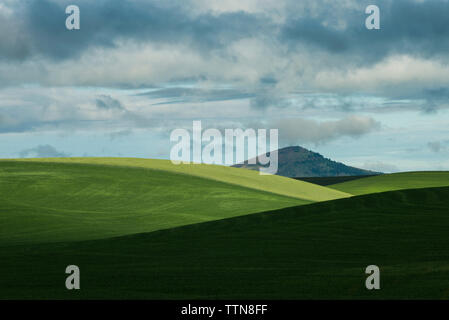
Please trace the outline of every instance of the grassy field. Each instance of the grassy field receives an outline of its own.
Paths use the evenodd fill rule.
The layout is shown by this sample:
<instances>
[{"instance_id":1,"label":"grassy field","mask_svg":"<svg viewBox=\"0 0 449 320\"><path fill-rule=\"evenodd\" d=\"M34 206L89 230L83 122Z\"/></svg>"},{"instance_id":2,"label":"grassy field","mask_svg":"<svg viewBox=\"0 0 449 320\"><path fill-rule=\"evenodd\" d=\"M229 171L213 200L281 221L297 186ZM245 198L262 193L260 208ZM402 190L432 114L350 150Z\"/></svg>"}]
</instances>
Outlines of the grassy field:
<instances>
[{"instance_id":1,"label":"grassy field","mask_svg":"<svg viewBox=\"0 0 449 320\"><path fill-rule=\"evenodd\" d=\"M445 171L433 171L431 172L412 172L389 174L381 175L370 177L365 177L361 179L335 184L328 186L328 187L355 195L359 195L380 192L399 190L421 188L440 187L449 186L449 172Z\"/></svg>"},{"instance_id":2,"label":"grassy field","mask_svg":"<svg viewBox=\"0 0 449 320\"><path fill-rule=\"evenodd\" d=\"M349 194L336 190L301 181L296 181L292 179L275 175L260 175L258 171L246 170L223 166L200 164L185 164L175 165L167 160L142 159L134 158L55 158L53 159L19 159L15 161L32 162L59 163L86 164L108 166L118 166L149 169L198 177L222 182L252 189L264 191L290 197L313 201L326 201L350 196Z\"/></svg>"},{"instance_id":3,"label":"grassy field","mask_svg":"<svg viewBox=\"0 0 449 320\"><path fill-rule=\"evenodd\" d=\"M380 193L283 209L153 232L100 240L33 245L8 246L0 248L0 298L55 298L170 299L190 298L217 299L243 298L248 299L361 299L409 298L430 299L449 299L449 213L449 188L435 188ZM381 270L381 291L369 291L364 288L365 266L377 264ZM81 290L69 291L64 288L65 266L75 264L81 268Z\"/></svg>"},{"instance_id":4,"label":"grassy field","mask_svg":"<svg viewBox=\"0 0 449 320\"><path fill-rule=\"evenodd\" d=\"M387 299L392 298L449 299L449 213L449 187L431 187L448 185L449 174L441 172L396 174L364 178L332 186L347 192L372 194L350 197L346 193L283 177L263 176L248 170L204 165L174 166L166 161L134 159L56 159L17 161L0 161L0 299L330 299ZM366 265L377 264L381 269L381 291L367 291L364 286ZM65 267L73 263L81 268L81 291L65 290ZM407 188L411 190L382 191Z\"/></svg>"},{"instance_id":5,"label":"grassy field","mask_svg":"<svg viewBox=\"0 0 449 320\"><path fill-rule=\"evenodd\" d=\"M106 166L71 163L56 163L0 161L0 244L65 241L95 239L159 230L189 224L309 203L310 201L280 195L180 173L134 167ZM299 189L304 185L298 184Z\"/></svg>"}]
</instances>

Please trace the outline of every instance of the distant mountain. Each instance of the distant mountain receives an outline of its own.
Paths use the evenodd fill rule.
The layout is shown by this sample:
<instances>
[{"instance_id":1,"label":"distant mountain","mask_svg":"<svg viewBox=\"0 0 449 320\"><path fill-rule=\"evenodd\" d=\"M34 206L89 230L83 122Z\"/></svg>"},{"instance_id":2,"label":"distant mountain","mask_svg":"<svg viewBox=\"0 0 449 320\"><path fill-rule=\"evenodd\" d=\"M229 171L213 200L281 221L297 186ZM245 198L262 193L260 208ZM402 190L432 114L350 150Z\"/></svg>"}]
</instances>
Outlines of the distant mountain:
<instances>
[{"instance_id":1,"label":"distant mountain","mask_svg":"<svg viewBox=\"0 0 449 320\"><path fill-rule=\"evenodd\" d=\"M323 157L321 154L313 152L298 146L288 147L278 150L278 175L289 177L332 177L351 176L372 175L381 174L378 172L370 171L348 166L342 163L336 162ZM254 170L258 170L260 166L259 164L248 164L248 160L241 164L234 165L234 167L243 168Z\"/></svg>"}]
</instances>

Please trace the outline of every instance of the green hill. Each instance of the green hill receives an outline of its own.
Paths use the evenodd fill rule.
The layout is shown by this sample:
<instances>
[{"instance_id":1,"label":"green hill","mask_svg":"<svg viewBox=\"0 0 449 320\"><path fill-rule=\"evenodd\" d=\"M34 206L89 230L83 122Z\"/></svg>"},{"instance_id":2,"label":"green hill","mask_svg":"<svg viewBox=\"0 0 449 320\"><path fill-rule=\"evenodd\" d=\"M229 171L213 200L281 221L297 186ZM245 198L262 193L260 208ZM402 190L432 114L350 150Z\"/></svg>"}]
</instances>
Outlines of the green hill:
<instances>
[{"instance_id":1,"label":"green hill","mask_svg":"<svg viewBox=\"0 0 449 320\"><path fill-rule=\"evenodd\" d=\"M353 299L404 299L449 299L446 280L449 276L449 213L449 187L430 188L434 186L449 185L449 172L438 172L395 174L364 178L336 185L345 191L375 193L354 197L342 192L279 176L260 176L257 172L235 168L201 165L174 166L169 162L160 160L95 158L91 159L0 160L0 299L186 299ZM67 291L64 286L66 265L77 264L81 269L81 291ZM381 291L367 291L364 286L366 265L377 264L381 269ZM312 199L331 200L312 204ZM406 188L414 189L385 192L380 191Z\"/></svg>"},{"instance_id":2,"label":"green hill","mask_svg":"<svg viewBox=\"0 0 449 320\"><path fill-rule=\"evenodd\" d=\"M254 172L226 167L210 166L174 166L168 161L133 159L109 159L56 159L40 161L0 161L0 246L4 244L31 242L46 242L97 239L170 228L185 225L309 203L313 201L299 198L304 193L304 198L325 199L347 194L334 190L275 176L261 176ZM249 179L239 187L241 173ZM279 186L277 194L270 192ZM288 189L282 186L282 182L286 183Z\"/></svg>"},{"instance_id":3,"label":"green hill","mask_svg":"<svg viewBox=\"0 0 449 320\"><path fill-rule=\"evenodd\" d=\"M0 251L0 298L19 298L160 299L200 298L205 299L386 299L448 299L449 257L449 213L449 188L435 188L386 192L282 209L273 212L261 213L203 223L149 233L90 241L2 247ZM81 268L81 290L69 291L64 288L65 266L75 264ZM369 291L364 287L366 265L379 265L381 272L381 290ZM220 208L211 204L208 209L211 215Z\"/></svg>"},{"instance_id":4,"label":"green hill","mask_svg":"<svg viewBox=\"0 0 449 320\"><path fill-rule=\"evenodd\" d=\"M309 201L237 186L217 181L179 173L133 167L94 165L71 163L53 163L6 161L0 161L0 246L5 244L29 242L45 242L94 239L151 231L195 223L309 203Z\"/></svg>"},{"instance_id":5,"label":"green hill","mask_svg":"<svg viewBox=\"0 0 449 320\"><path fill-rule=\"evenodd\" d=\"M337 199L344 197L349 197L350 195L333 189L320 187L314 184L301 181L296 181L284 177L273 175L260 175L259 172L215 165L195 164L187 164L175 165L167 160L141 159L135 158L56 158L52 159L21 159L16 161L34 162L83 164L117 166L150 169L198 177L227 183L239 186L268 192L290 197L313 201L323 201Z\"/></svg>"},{"instance_id":6,"label":"green hill","mask_svg":"<svg viewBox=\"0 0 449 320\"><path fill-rule=\"evenodd\" d=\"M363 178L347 182L330 185L328 187L355 195L359 195L380 192L408 189L424 188L449 186L449 171L428 171L426 172L411 172L387 174Z\"/></svg>"}]
</instances>

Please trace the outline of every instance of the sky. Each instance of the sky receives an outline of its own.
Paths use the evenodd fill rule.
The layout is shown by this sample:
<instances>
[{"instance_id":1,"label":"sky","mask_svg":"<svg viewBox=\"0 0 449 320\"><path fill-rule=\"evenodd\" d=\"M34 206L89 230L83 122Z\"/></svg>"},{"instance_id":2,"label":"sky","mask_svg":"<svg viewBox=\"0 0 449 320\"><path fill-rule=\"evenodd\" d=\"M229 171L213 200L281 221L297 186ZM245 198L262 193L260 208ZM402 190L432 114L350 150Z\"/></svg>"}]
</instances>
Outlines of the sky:
<instances>
[{"instance_id":1,"label":"sky","mask_svg":"<svg viewBox=\"0 0 449 320\"><path fill-rule=\"evenodd\" d=\"M170 132L177 128L192 128L193 120L201 120L204 128L278 128L280 147L299 145L320 153L329 158L362 168L386 172L421 170L449 170L449 0L303 0L115 0L1 0L0 5L0 158L85 156L106 157L135 157L168 159L171 147ZM377 5L380 10L380 30L368 30L365 26L367 5ZM65 8L76 4L80 10L80 30L67 30Z\"/></svg>"}]
</instances>

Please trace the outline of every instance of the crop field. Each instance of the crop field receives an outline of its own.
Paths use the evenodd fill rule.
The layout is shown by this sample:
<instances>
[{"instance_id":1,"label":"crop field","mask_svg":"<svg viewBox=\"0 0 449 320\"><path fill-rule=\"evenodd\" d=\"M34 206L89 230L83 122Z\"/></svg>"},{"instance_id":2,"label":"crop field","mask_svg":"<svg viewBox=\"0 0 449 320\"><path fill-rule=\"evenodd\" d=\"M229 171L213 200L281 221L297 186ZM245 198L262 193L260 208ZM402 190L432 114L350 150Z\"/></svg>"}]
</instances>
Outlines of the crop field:
<instances>
[{"instance_id":1,"label":"crop field","mask_svg":"<svg viewBox=\"0 0 449 320\"><path fill-rule=\"evenodd\" d=\"M430 171L426 172L408 172L373 176L331 185L328 187L355 195L367 194L370 193L390 191L407 189L424 188L449 186L449 172L445 171Z\"/></svg>"},{"instance_id":2,"label":"crop field","mask_svg":"<svg viewBox=\"0 0 449 320\"><path fill-rule=\"evenodd\" d=\"M167 161L135 159L55 159L24 161L9 160L0 161L0 299L407 299L449 299L449 190L448 173L442 172L395 174L364 178L330 186L336 190L279 176L261 176L256 172L243 169L213 166L174 166ZM382 273L381 290L368 291L365 287L365 267L372 264L380 266ZM64 285L66 265L78 265L81 271L81 290L67 290Z\"/></svg>"}]
</instances>

